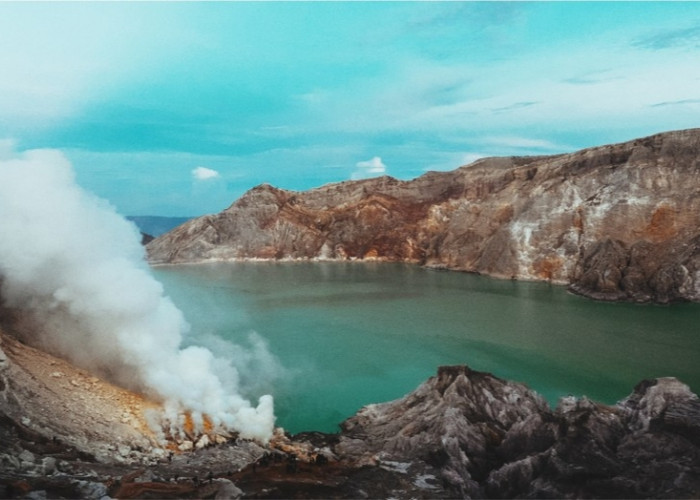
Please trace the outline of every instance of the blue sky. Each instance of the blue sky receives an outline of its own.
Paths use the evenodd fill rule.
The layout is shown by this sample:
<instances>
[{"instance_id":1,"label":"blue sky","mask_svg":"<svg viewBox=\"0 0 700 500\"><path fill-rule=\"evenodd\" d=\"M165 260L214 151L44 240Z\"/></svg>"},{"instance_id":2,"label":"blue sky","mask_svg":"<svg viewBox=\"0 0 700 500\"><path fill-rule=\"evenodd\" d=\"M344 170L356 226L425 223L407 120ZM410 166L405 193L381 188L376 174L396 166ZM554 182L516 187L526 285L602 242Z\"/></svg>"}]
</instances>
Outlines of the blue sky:
<instances>
[{"instance_id":1,"label":"blue sky","mask_svg":"<svg viewBox=\"0 0 700 500\"><path fill-rule=\"evenodd\" d=\"M124 215L196 215L221 211L252 186L264 182L299 191L342 180L385 174L407 180L430 170L449 170L483 156L550 154L630 139L663 131L700 126L700 3L650 2L478 2L138 3L52 3L0 2L0 149L58 148L73 162L80 185L109 200Z\"/></svg>"}]
</instances>

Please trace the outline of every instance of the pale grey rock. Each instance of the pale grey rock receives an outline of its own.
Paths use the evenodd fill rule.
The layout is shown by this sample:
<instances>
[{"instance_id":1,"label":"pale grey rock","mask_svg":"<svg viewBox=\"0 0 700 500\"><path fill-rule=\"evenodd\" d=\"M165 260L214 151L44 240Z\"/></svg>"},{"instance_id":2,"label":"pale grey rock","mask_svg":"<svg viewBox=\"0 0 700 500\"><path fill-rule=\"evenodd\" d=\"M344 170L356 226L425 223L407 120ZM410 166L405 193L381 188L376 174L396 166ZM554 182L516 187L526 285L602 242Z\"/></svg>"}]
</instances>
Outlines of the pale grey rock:
<instances>
[{"instance_id":1,"label":"pale grey rock","mask_svg":"<svg viewBox=\"0 0 700 500\"><path fill-rule=\"evenodd\" d=\"M377 456L384 463L424 463L425 467L417 472L436 476L449 485L450 490L462 496L475 497L480 495L479 479L495 465L489 450L502 441L511 427L548 410L546 402L523 385L507 381L464 367L441 367L437 376L430 379L409 395L397 401L365 407L354 416L343 422L340 442L336 447L336 453L343 457L350 457L361 462L368 462L368 457Z\"/></svg>"},{"instance_id":2,"label":"pale grey rock","mask_svg":"<svg viewBox=\"0 0 700 500\"><path fill-rule=\"evenodd\" d=\"M152 482L157 479L156 474L151 470L148 469L143 471L144 472L133 479L133 482L137 483Z\"/></svg>"},{"instance_id":3,"label":"pale grey rock","mask_svg":"<svg viewBox=\"0 0 700 500\"><path fill-rule=\"evenodd\" d=\"M27 500L45 500L49 497L47 497L47 492L43 490L36 490L29 492L24 498Z\"/></svg>"},{"instance_id":4,"label":"pale grey rock","mask_svg":"<svg viewBox=\"0 0 700 500\"><path fill-rule=\"evenodd\" d=\"M185 440L178 447L179 450L185 452L190 451L194 449L194 444L191 442L193 441Z\"/></svg>"},{"instance_id":5,"label":"pale grey rock","mask_svg":"<svg viewBox=\"0 0 700 500\"><path fill-rule=\"evenodd\" d=\"M41 461L42 469L42 474L46 476L50 475L56 472L57 462L56 458L51 456L43 457Z\"/></svg>"},{"instance_id":6,"label":"pale grey rock","mask_svg":"<svg viewBox=\"0 0 700 500\"><path fill-rule=\"evenodd\" d=\"M21 461L26 462L32 464L35 462L35 458L34 454L27 450L23 450L18 456L18 457Z\"/></svg>"},{"instance_id":7,"label":"pale grey rock","mask_svg":"<svg viewBox=\"0 0 700 500\"><path fill-rule=\"evenodd\" d=\"M131 393L103 381L92 383L93 376L72 366L66 362L20 342L3 331L4 325L0 325L0 339L4 357L3 367L0 373L0 417L5 417L31 432L50 440L57 440L94 457L103 464L119 460L125 462L141 462L148 457L155 444L153 437L135 425L127 425L110 421L112 415L121 413L125 401L132 399L132 405L138 404L138 399L133 399ZM37 464L28 456L22 460L29 464ZM59 371L67 376L55 377L51 375ZM70 380L78 381L78 386L71 384ZM120 443L119 448L114 447L114 443ZM131 450L144 450L138 453Z\"/></svg>"},{"instance_id":8,"label":"pale grey rock","mask_svg":"<svg viewBox=\"0 0 700 500\"><path fill-rule=\"evenodd\" d=\"M76 481L76 490L80 493L80 498L88 500L102 500L108 498L108 491L106 486L102 482L84 481Z\"/></svg>"},{"instance_id":9,"label":"pale grey rock","mask_svg":"<svg viewBox=\"0 0 700 500\"><path fill-rule=\"evenodd\" d=\"M6 355L0 346L0 373L8 367L8 360ZM2 343L0 340L0 345L1 347Z\"/></svg>"},{"instance_id":10,"label":"pale grey rock","mask_svg":"<svg viewBox=\"0 0 700 500\"><path fill-rule=\"evenodd\" d=\"M700 401L697 395L691 392L687 385L672 377L665 377L641 382L635 389L634 393L620 402L619 406L631 413L631 425L640 430L649 430L652 423L662 420L668 424L683 425L691 429L695 427L700 433ZM684 410L679 413L678 409Z\"/></svg>"},{"instance_id":11,"label":"pale grey rock","mask_svg":"<svg viewBox=\"0 0 700 500\"><path fill-rule=\"evenodd\" d=\"M1 469L14 470L19 470L21 467L21 462L19 458L11 454L4 453L0 455L0 463Z\"/></svg>"},{"instance_id":12,"label":"pale grey rock","mask_svg":"<svg viewBox=\"0 0 700 500\"><path fill-rule=\"evenodd\" d=\"M218 487L217 491L214 497L215 500L235 500L239 499L243 497L244 492L240 489L232 482L229 480L221 478L213 479L213 483L217 485Z\"/></svg>"},{"instance_id":13,"label":"pale grey rock","mask_svg":"<svg viewBox=\"0 0 700 500\"><path fill-rule=\"evenodd\" d=\"M195 448L197 449L201 449L206 447L210 445L212 443L211 442L209 438L206 434L200 437L195 444Z\"/></svg>"},{"instance_id":14,"label":"pale grey rock","mask_svg":"<svg viewBox=\"0 0 700 500\"><path fill-rule=\"evenodd\" d=\"M7 374L9 367L9 361L6 354L2 349L2 339L0 335L0 401L4 399L4 394L8 387L9 383L7 379Z\"/></svg>"}]
</instances>

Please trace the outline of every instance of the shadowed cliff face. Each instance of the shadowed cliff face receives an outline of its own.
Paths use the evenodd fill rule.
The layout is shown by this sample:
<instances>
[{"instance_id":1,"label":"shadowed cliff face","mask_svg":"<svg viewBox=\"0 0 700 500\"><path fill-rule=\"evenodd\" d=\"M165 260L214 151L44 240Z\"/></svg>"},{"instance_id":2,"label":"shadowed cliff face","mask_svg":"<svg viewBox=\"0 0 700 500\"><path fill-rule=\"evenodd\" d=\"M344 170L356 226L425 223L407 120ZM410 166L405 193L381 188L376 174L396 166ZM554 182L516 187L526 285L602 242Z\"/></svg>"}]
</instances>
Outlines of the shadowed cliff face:
<instances>
[{"instance_id":1,"label":"shadowed cliff face","mask_svg":"<svg viewBox=\"0 0 700 500\"><path fill-rule=\"evenodd\" d=\"M481 273L503 278L543 280L570 285L573 291L599 299L669 302L677 300L700 300L700 128L661 134L621 144L593 148L571 154L543 157L488 158L446 173L431 172L409 182L386 177L328 185L306 192L291 192L264 185L252 189L222 213L194 219L150 243L147 248L151 263L178 263L217 259L261 258L266 259L371 259L412 262L429 266Z\"/></svg>"}]
</instances>

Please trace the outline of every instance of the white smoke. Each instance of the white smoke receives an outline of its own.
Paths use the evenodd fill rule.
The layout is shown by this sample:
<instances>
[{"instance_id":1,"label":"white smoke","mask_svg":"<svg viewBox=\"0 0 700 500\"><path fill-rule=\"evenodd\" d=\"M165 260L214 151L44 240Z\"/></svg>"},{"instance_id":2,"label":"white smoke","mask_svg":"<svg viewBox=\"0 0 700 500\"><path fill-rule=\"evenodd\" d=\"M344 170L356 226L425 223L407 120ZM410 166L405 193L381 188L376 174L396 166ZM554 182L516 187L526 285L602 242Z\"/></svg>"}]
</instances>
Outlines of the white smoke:
<instances>
[{"instance_id":1,"label":"white smoke","mask_svg":"<svg viewBox=\"0 0 700 500\"><path fill-rule=\"evenodd\" d=\"M274 420L272 396L261 396L256 407L238 393L238 372L231 366L223 370L227 378L223 381L217 375L226 363L201 346L180 347L188 326L182 314L164 294L162 286L150 274L137 228L118 214L110 205L81 189L76 183L71 165L61 153L53 150L34 150L0 157L0 292L6 306L22 310L33 323L31 340L89 370L98 372L125 386L162 400L171 412L190 411L197 422L206 414L215 424L238 432L243 436L266 441L272 436Z\"/></svg>"}]
</instances>

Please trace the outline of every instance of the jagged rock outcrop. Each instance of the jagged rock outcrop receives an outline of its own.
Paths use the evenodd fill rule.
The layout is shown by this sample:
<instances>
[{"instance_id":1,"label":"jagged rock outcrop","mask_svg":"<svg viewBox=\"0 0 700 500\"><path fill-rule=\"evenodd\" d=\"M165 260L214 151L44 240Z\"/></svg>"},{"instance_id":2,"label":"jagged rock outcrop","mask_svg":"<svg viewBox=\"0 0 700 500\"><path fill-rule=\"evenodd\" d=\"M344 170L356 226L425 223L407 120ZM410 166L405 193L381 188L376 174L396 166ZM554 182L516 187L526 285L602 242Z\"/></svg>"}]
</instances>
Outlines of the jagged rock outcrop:
<instances>
[{"instance_id":1,"label":"jagged rock outcrop","mask_svg":"<svg viewBox=\"0 0 700 500\"><path fill-rule=\"evenodd\" d=\"M423 497L513 498L697 498L700 487L700 399L678 380L667 378L643 381L629 397L614 406L601 405L587 399L563 398L556 410L551 410L543 400L524 386L460 366L440 368L439 372L412 393L397 401L366 407L345 422L335 452L345 460L401 472L408 482L423 487Z\"/></svg>"},{"instance_id":2,"label":"jagged rock outcrop","mask_svg":"<svg viewBox=\"0 0 700 500\"><path fill-rule=\"evenodd\" d=\"M340 442L336 448L339 455L363 462L405 467L407 473L411 469L435 490L446 488L446 493L466 497L483 497L480 484L502 460L496 453L497 446L503 441L511 428L536 418L541 425L542 416L550 412L546 402L523 385L505 381L484 373L473 371L466 367L442 367L436 376L402 399L393 402L368 406L343 423Z\"/></svg>"},{"instance_id":3,"label":"jagged rock outcrop","mask_svg":"<svg viewBox=\"0 0 700 500\"><path fill-rule=\"evenodd\" d=\"M625 143L592 148L569 154L541 157L487 158L449 172L431 172L408 182L386 177L333 184L305 192L292 192L264 185L254 188L221 213L192 220L147 244L151 263L177 263L219 259L374 259L411 262L429 266L483 273L497 277L548 281L569 285L576 292L599 299L668 302L679 300L700 301L700 129L664 133Z\"/></svg>"}]
</instances>

